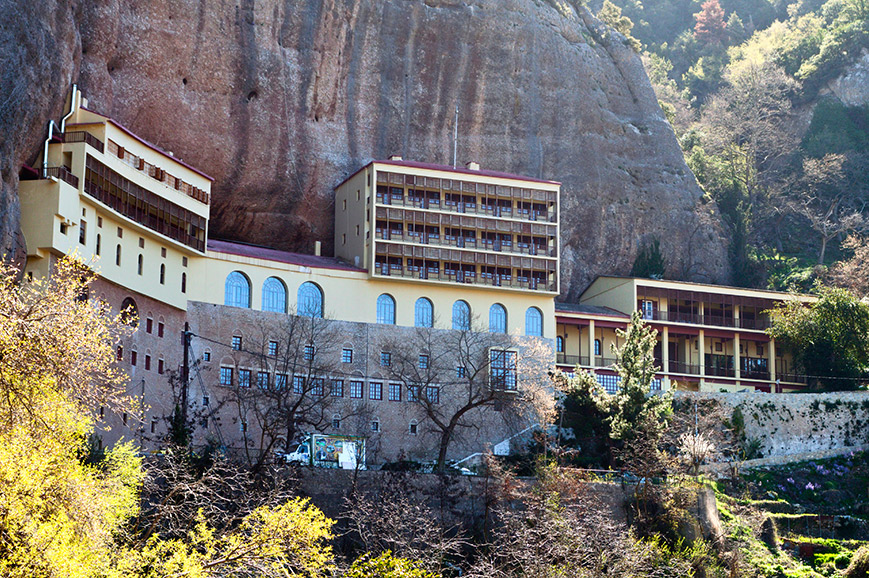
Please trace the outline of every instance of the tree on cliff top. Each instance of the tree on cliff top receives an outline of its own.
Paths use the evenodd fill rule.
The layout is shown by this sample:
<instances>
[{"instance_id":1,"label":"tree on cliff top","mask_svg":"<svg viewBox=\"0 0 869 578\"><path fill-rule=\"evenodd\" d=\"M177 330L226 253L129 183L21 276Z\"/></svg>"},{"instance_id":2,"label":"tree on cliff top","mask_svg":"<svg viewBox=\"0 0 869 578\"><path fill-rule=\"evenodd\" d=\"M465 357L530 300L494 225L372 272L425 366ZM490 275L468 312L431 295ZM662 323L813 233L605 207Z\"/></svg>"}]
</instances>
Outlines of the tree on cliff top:
<instances>
[{"instance_id":1,"label":"tree on cliff top","mask_svg":"<svg viewBox=\"0 0 869 578\"><path fill-rule=\"evenodd\" d=\"M639 52L642 47L641 43L634 37L630 34L634 25L630 18L622 14L622 10L609 0L604 0L603 4L597 16L600 20L625 37L627 45L631 47L634 51Z\"/></svg>"},{"instance_id":2,"label":"tree on cliff top","mask_svg":"<svg viewBox=\"0 0 869 578\"><path fill-rule=\"evenodd\" d=\"M767 332L792 351L795 364L809 376L809 384L813 389L840 390L856 389L861 378L865 378L869 362L869 306L861 302L845 289L819 287L820 297L817 302L807 305L795 300L790 300L771 310L772 327Z\"/></svg>"}]
</instances>

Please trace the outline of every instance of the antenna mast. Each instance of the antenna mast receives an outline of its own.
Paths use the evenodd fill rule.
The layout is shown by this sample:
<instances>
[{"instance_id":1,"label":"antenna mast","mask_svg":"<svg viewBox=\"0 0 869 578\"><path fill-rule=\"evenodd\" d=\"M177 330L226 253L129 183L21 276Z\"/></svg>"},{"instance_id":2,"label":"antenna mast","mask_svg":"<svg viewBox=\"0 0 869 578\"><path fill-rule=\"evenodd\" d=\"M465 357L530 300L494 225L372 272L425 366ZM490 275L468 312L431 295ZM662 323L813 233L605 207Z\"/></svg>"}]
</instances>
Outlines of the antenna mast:
<instances>
[{"instance_id":1,"label":"antenna mast","mask_svg":"<svg viewBox=\"0 0 869 578\"><path fill-rule=\"evenodd\" d=\"M457 138L458 118L459 108L457 103L455 111L454 134L454 140L453 160L452 164L454 168L456 168L457 162Z\"/></svg>"}]
</instances>

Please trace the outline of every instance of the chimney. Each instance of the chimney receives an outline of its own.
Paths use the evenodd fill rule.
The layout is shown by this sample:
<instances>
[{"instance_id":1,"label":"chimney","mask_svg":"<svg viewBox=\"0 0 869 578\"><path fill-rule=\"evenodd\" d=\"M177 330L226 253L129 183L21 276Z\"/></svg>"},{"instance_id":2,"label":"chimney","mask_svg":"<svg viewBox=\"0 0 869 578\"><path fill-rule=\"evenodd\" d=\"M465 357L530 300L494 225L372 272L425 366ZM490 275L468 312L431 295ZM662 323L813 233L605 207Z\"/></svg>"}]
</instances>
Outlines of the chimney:
<instances>
[{"instance_id":1,"label":"chimney","mask_svg":"<svg viewBox=\"0 0 869 578\"><path fill-rule=\"evenodd\" d=\"M389 160L392 161L399 161L403 160L401 155L390 155Z\"/></svg>"},{"instance_id":2,"label":"chimney","mask_svg":"<svg viewBox=\"0 0 869 578\"><path fill-rule=\"evenodd\" d=\"M321 241L315 241L314 246L314 255L317 256L321 256Z\"/></svg>"},{"instance_id":3,"label":"chimney","mask_svg":"<svg viewBox=\"0 0 869 578\"><path fill-rule=\"evenodd\" d=\"M471 162L466 163L467 170L468 169L474 171L479 171L480 167L479 163L471 161Z\"/></svg>"},{"instance_id":4,"label":"chimney","mask_svg":"<svg viewBox=\"0 0 869 578\"><path fill-rule=\"evenodd\" d=\"M88 106L88 99L82 96L80 102L80 106L84 108L87 108Z\"/></svg>"}]
</instances>

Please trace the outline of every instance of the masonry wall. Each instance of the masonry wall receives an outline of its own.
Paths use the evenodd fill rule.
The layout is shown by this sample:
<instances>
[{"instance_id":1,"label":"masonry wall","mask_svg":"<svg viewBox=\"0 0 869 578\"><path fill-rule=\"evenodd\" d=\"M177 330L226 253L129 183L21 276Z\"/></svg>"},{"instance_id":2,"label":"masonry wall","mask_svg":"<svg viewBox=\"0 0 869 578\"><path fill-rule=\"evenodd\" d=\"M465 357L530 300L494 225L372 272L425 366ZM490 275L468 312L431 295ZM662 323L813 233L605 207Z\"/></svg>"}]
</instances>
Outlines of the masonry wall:
<instances>
[{"instance_id":1,"label":"masonry wall","mask_svg":"<svg viewBox=\"0 0 869 578\"><path fill-rule=\"evenodd\" d=\"M424 413L422 404L411 400L407 382L398 375L403 369L423 375L418 366L420 355L428 355L433 371L439 371L439 377L423 384L439 387L438 411L449 417L465 400L467 390L455 376L457 365L472 365L449 350L461 332L307 318L199 302L188 302L188 319L193 333L192 356L196 360L190 387L191 415L196 416L195 444L212 440L251 459L257 459L260 450L283 451L308 432L366 436L368 464L380 464L402 458L423 461L436 459L441 435ZM531 418L507 410L509 398L500 409L490 405L470 410L462 421L472 426L458 428L447 459L460 459L485 450L527 427ZM527 367L522 360L543 354L538 366L542 371L534 377L541 384L554 359L551 340L495 334L469 334L492 347L508 347L519 351L520 376ZM294 374L323 379L323 391L314 394L305 386L304 401L292 392ZM301 403L297 413L302 419L295 431L289 432L274 418L294 403ZM331 396L332 380L341 380L342 394ZM278 375L287 375L284 392L276 391ZM390 383L398 387L400 399L390 399ZM221 383L221 368L233 377L232 383ZM241 371L250 371L250 385L240 382ZM304 346L313 345L314 359L306 359ZM481 372L485 381L486 367L467 367L468 372ZM351 382L361 389L361 397L352 397ZM372 384L381 384L380 395L372 395ZM383 365L383 353L389 353L391 366ZM344 350L351 351L351 361L344 361ZM520 380L518 387L521 391L527 385ZM233 338L237 339L238 349L233 349ZM426 343L421 335L432 340Z\"/></svg>"},{"instance_id":2,"label":"masonry wall","mask_svg":"<svg viewBox=\"0 0 869 578\"><path fill-rule=\"evenodd\" d=\"M727 408L730 415L736 407L741 408L745 423L746 437L760 440L763 457L771 457L804 454L839 448L858 447L869 443L869 392L810 393L788 394L734 393L690 393L676 392L676 396L690 399L697 398L717 400Z\"/></svg>"}]
</instances>

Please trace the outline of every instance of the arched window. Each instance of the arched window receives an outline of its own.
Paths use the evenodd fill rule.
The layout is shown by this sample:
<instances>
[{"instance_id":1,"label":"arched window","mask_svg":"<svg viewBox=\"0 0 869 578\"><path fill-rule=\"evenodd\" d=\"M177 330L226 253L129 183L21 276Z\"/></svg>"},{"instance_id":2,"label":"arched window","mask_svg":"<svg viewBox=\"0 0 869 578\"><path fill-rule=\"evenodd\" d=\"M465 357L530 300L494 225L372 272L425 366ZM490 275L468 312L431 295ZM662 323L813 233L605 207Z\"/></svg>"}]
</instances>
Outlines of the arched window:
<instances>
[{"instance_id":1,"label":"arched window","mask_svg":"<svg viewBox=\"0 0 869 578\"><path fill-rule=\"evenodd\" d=\"M141 255L138 255L137 266L137 270L139 276L143 275L143 255L139 254Z\"/></svg>"},{"instance_id":2,"label":"arched window","mask_svg":"<svg viewBox=\"0 0 869 578\"><path fill-rule=\"evenodd\" d=\"M377 323L384 324L395 324L395 301L393 297L387 294L381 294L377 300Z\"/></svg>"},{"instance_id":3,"label":"arched window","mask_svg":"<svg viewBox=\"0 0 869 578\"><path fill-rule=\"evenodd\" d=\"M459 300L454 303L452 310L452 328L455 330L470 330L471 314L470 306L463 300Z\"/></svg>"},{"instance_id":4,"label":"arched window","mask_svg":"<svg viewBox=\"0 0 869 578\"><path fill-rule=\"evenodd\" d=\"M225 305L239 307L250 308L250 297L251 289L250 282L244 274L238 271L234 271L227 276L225 284Z\"/></svg>"},{"instance_id":5,"label":"arched window","mask_svg":"<svg viewBox=\"0 0 869 578\"><path fill-rule=\"evenodd\" d=\"M541 311L535 307L530 307L526 310L525 323L526 335L531 336L543 336L543 316Z\"/></svg>"},{"instance_id":6,"label":"arched window","mask_svg":"<svg viewBox=\"0 0 869 578\"><path fill-rule=\"evenodd\" d=\"M595 339L594 342L594 355L596 356L600 356L601 354L601 340L599 339Z\"/></svg>"},{"instance_id":7,"label":"arched window","mask_svg":"<svg viewBox=\"0 0 869 578\"><path fill-rule=\"evenodd\" d=\"M159 281L160 279L160 284L165 284L165 277L166 269L165 264L161 264L160 269L160 274Z\"/></svg>"},{"instance_id":8,"label":"arched window","mask_svg":"<svg viewBox=\"0 0 869 578\"><path fill-rule=\"evenodd\" d=\"M121 264L121 246L119 243L116 247L116 266L120 266Z\"/></svg>"},{"instance_id":9,"label":"arched window","mask_svg":"<svg viewBox=\"0 0 869 578\"><path fill-rule=\"evenodd\" d=\"M507 325L507 313L505 308L502 304L495 303L490 307L489 316L489 331L496 333L506 333Z\"/></svg>"},{"instance_id":10,"label":"arched window","mask_svg":"<svg viewBox=\"0 0 869 578\"><path fill-rule=\"evenodd\" d=\"M298 315L321 318L323 317L323 293L319 286L311 282L305 282L299 288L297 295L297 311Z\"/></svg>"},{"instance_id":11,"label":"arched window","mask_svg":"<svg viewBox=\"0 0 869 578\"><path fill-rule=\"evenodd\" d=\"M286 313L287 309L287 291L285 285L281 280L275 277L270 277L265 280L262 289L262 310L281 313Z\"/></svg>"},{"instance_id":12,"label":"arched window","mask_svg":"<svg viewBox=\"0 0 869 578\"><path fill-rule=\"evenodd\" d=\"M181 291L182 293L186 293L187 278L186 273L182 273L181 282Z\"/></svg>"},{"instance_id":13,"label":"arched window","mask_svg":"<svg viewBox=\"0 0 869 578\"><path fill-rule=\"evenodd\" d=\"M429 328L433 326L433 305L431 301L425 297L421 297L416 301L415 308L415 327L425 327Z\"/></svg>"},{"instance_id":14,"label":"arched window","mask_svg":"<svg viewBox=\"0 0 869 578\"><path fill-rule=\"evenodd\" d=\"M123 300L120 311L122 322L136 328L138 325L139 314L136 302L132 298L128 297Z\"/></svg>"},{"instance_id":15,"label":"arched window","mask_svg":"<svg viewBox=\"0 0 869 578\"><path fill-rule=\"evenodd\" d=\"M559 353L564 353L564 338L561 336L557 336L556 339L556 351Z\"/></svg>"}]
</instances>

